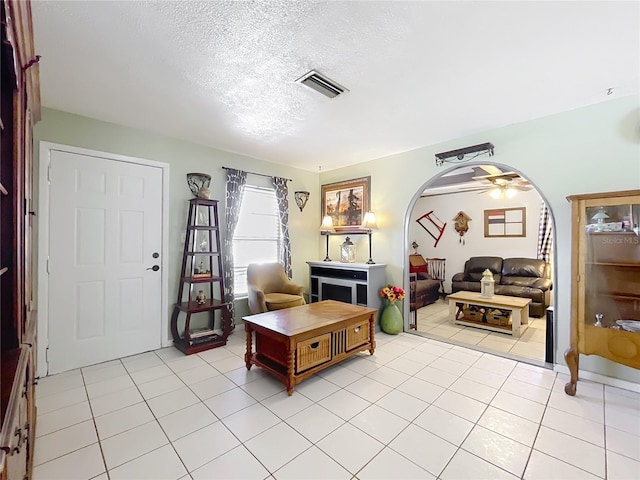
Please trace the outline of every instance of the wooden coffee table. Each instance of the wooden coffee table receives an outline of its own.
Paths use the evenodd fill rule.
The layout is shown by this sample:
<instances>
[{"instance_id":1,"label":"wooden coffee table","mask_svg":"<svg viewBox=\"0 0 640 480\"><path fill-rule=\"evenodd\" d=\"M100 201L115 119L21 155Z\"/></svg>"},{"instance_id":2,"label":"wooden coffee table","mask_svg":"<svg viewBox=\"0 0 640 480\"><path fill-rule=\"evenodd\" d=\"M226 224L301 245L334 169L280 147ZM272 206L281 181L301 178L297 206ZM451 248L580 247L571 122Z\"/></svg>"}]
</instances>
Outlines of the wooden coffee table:
<instances>
[{"instance_id":1,"label":"wooden coffee table","mask_svg":"<svg viewBox=\"0 0 640 480\"><path fill-rule=\"evenodd\" d=\"M246 348L245 360L248 371L253 364L262 367L284 383L289 395L293 394L294 386L306 378L322 370L362 351L367 350L373 355L375 348L374 331L375 309L345 303L332 300L328 300L305 305L243 317L246 335ZM252 352L252 341L254 333L256 349Z\"/></svg>"},{"instance_id":2,"label":"wooden coffee table","mask_svg":"<svg viewBox=\"0 0 640 480\"><path fill-rule=\"evenodd\" d=\"M447 296L449 303L449 316L452 323L480 328L503 333L511 334L515 337L519 337L521 333L522 325L528 325L529 315L529 305L532 299L499 295L494 295L490 298L483 298L479 292L460 291ZM488 323L458 317L458 313L456 307L457 303L502 309L511 311L511 326L504 326L492 325Z\"/></svg>"}]
</instances>

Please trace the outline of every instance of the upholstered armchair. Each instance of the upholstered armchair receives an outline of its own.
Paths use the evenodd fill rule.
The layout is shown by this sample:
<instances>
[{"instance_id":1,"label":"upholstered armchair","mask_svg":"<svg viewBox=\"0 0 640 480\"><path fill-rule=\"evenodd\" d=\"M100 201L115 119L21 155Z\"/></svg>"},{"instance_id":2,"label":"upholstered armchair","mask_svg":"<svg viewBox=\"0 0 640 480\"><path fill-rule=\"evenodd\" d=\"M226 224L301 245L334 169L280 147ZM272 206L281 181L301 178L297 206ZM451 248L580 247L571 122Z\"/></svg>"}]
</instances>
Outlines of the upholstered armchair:
<instances>
[{"instance_id":1,"label":"upholstered armchair","mask_svg":"<svg viewBox=\"0 0 640 480\"><path fill-rule=\"evenodd\" d=\"M250 264L247 269L248 303L250 312L254 314L298 306L305 304L303 293L303 287L292 282L286 275L283 266L278 263L266 263L262 264Z\"/></svg>"}]
</instances>

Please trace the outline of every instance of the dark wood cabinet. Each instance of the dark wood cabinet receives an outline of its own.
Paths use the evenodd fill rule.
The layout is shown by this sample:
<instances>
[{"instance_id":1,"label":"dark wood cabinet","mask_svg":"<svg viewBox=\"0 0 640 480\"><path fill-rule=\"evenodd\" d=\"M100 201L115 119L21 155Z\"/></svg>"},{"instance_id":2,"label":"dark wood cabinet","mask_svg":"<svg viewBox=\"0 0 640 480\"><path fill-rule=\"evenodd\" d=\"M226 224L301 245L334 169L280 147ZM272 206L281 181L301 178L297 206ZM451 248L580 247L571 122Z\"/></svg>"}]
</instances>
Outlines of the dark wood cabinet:
<instances>
[{"instance_id":1,"label":"dark wood cabinet","mask_svg":"<svg viewBox=\"0 0 640 480\"><path fill-rule=\"evenodd\" d=\"M20 480L31 477L36 416L34 390L36 366L36 313L32 308L32 221L34 214L32 206L32 160L33 156L32 133L33 124L40 116L38 60L34 52L30 2L26 1L6 0L0 3L1 20L0 67L0 340L0 415L2 422L0 433L0 480Z\"/></svg>"}]
</instances>

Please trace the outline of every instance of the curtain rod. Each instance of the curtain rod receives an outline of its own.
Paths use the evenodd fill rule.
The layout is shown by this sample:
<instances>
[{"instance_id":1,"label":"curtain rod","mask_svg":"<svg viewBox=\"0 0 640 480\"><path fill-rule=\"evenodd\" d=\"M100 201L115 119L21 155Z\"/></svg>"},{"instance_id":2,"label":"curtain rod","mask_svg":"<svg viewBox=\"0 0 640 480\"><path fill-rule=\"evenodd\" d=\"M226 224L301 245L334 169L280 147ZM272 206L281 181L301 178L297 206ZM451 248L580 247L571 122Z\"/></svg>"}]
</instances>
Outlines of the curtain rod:
<instances>
[{"instance_id":1,"label":"curtain rod","mask_svg":"<svg viewBox=\"0 0 640 480\"><path fill-rule=\"evenodd\" d=\"M245 172L252 175L254 175L261 176L271 178L275 177L274 176L265 174L250 172ZM233 169L236 170L238 170L230 167L228 167L222 166L222 169L229 170ZM292 179L281 177L288 181L293 181Z\"/></svg>"}]
</instances>

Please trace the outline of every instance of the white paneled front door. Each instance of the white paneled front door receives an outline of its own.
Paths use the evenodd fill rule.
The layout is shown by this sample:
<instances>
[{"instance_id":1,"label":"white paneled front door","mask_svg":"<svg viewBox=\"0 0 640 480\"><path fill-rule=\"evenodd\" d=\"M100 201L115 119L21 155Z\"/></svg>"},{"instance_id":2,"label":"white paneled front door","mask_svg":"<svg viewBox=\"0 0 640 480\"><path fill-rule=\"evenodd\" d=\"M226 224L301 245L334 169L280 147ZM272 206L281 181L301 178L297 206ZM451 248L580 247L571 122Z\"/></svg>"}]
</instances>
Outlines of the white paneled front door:
<instances>
[{"instance_id":1,"label":"white paneled front door","mask_svg":"<svg viewBox=\"0 0 640 480\"><path fill-rule=\"evenodd\" d=\"M158 348L161 344L162 270L152 270L154 265L161 266L162 240L162 168L70 152L52 150L50 158L49 223L49 253L48 358L50 374L97 363Z\"/></svg>"}]
</instances>

